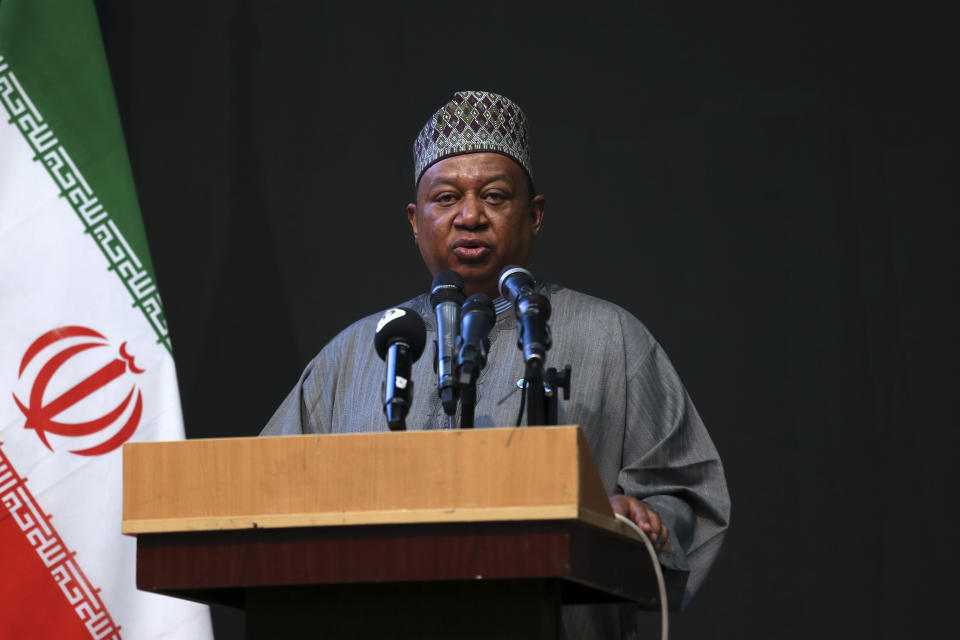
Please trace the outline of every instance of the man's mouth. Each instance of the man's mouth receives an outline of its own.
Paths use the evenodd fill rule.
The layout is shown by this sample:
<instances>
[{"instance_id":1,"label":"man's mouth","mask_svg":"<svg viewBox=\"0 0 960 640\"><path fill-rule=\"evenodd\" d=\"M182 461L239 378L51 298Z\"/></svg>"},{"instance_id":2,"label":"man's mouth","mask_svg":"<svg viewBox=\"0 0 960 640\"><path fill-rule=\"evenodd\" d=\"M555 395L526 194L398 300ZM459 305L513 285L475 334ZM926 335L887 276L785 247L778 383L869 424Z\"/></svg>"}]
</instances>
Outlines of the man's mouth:
<instances>
[{"instance_id":1,"label":"man's mouth","mask_svg":"<svg viewBox=\"0 0 960 640\"><path fill-rule=\"evenodd\" d=\"M474 261L481 260L487 257L492 250L488 244L479 240L471 240L463 239L454 243L453 253L461 260L470 261Z\"/></svg>"}]
</instances>

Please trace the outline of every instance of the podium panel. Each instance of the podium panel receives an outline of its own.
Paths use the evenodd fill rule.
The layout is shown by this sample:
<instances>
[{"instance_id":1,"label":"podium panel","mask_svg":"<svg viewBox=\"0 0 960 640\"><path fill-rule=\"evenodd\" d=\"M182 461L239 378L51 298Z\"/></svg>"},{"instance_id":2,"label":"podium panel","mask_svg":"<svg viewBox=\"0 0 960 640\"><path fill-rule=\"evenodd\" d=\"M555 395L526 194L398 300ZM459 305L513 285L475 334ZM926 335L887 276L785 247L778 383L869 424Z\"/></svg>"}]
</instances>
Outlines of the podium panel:
<instances>
[{"instance_id":1,"label":"podium panel","mask_svg":"<svg viewBox=\"0 0 960 640\"><path fill-rule=\"evenodd\" d=\"M614 519L581 431L576 427L535 428L223 439L127 444L124 449L124 532L137 536L137 584L140 589L201 601L246 608L249 637L296 637L324 619L324 637L427 637L437 635L476 637L557 637L560 603L633 603L652 608L658 604L658 585L645 542Z\"/></svg>"}]
</instances>

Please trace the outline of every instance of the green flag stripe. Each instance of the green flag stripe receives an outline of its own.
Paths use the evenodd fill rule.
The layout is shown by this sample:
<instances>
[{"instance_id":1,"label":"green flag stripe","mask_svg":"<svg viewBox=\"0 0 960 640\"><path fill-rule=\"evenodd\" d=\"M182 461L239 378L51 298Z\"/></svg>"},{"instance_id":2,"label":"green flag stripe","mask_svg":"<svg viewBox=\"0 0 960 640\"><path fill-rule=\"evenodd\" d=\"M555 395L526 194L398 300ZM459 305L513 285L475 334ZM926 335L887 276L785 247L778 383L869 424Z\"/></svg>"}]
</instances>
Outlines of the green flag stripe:
<instances>
[{"instance_id":1,"label":"green flag stripe","mask_svg":"<svg viewBox=\"0 0 960 640\"><path fill-rule=\"evenodd\" d=\"M88 235L97 242L108 261L109 269L122 279L136 306L144 313L162 343L170 350L165 318L155 284L155 277L143 226L94 6L90 0L0 0L0 55L6 68L0 77L0 101L4 104L11 123L15 123L45 166L81 220Z\"/></svg>"},{"instance_id":2,"label":"green flag stripe","mask_svg":"<svg viewBox=\"0 0 960 640\"><path fill-rule=\"evenodd\" d=\"M95 10L91 0L0 0L0 53L15 71L24 89L81 169L118 226L152 273L149 253L131 171Z\"/></svg>"},{"instance_id":3,"label":"green flag stripe","mask_svg":"<svg viewBox=\"0 0 960 640\"><path fill-rule=\"evenodd\" d=\"M157 335L157 339L172 353L169 337L160 299L153 275L126 238L66 149L23 88L9 64L0 54L0 101L8 115L10 124L17 126L34 153L33 161L41 160L60 191L60 197L66 198L82 223L86 233L94 240L107 260L109 270L118 276L133 299L133 306L139 308Z\"/></svg>"}]
</instances>

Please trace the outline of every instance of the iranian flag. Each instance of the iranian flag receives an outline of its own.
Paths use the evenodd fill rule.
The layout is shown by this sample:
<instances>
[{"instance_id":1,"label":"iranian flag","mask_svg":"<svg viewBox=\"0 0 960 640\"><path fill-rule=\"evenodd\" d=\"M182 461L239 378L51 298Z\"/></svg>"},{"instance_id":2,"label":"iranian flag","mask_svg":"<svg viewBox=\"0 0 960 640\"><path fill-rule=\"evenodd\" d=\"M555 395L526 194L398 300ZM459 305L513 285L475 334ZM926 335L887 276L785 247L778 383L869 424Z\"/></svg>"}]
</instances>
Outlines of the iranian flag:
<instances>
[{"instance_id":1,"label":"iranian flag","mask_svg":"<svg viewBox=\"0 0 960 640\"><path fill-rule=\"evenodd\" d=\"M121 535L122 445L129 441L179 439L184 435L171 346L140 215L95 11L91 0L0 0L0 568L0 638L211 638L207 607L135 589L135 539Z\"/></svg>"}]
</instances>

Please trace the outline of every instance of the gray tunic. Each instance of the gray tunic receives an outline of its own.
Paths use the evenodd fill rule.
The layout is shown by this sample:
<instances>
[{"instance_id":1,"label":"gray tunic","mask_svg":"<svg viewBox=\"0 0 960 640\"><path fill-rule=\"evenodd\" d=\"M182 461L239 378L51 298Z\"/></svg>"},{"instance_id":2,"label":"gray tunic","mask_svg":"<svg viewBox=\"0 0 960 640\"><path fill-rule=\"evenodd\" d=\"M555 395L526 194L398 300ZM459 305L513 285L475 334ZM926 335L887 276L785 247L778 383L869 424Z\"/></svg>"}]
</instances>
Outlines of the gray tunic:
<instances>
[{"instance_id":1,"label":"gray tunic","mask_svg":"<svg viewBox=\"0 0 960 640\"><path fill-rule=\"evenodd\" d=\"M730 504L720 458L701 420L667 356L641 322L617 305L555 285L543 284L553 309L550 321L553 343L546 366L573 366L570 400L560 400L558 424L577 424L583 429L606 492L623 493L642 499L661 515L670 529L672 551L660 554L672 609L684 607L700 585L719 551L728 524ZM308 365L297 383L261 434L342 433L387 429L382 409L381 385L386 368L372 347L378 313L356 322L334 338ZM516 424L521 394L517 383L524 375L523 357L516 344L516 320L511 306L499 313L490 337L488 363L478 379L475 427L509 426ZM414 397L407 421L408 429L446 429L447 421L438 397L432 361L436 327L426 293L402 305L420 311L428 328L427 349L413 368ZM563 618L568 637L627 637L631 617L612 607L570 607Z\"/></svg>"}]
</instances>

